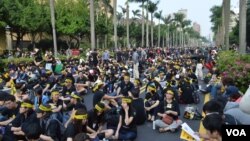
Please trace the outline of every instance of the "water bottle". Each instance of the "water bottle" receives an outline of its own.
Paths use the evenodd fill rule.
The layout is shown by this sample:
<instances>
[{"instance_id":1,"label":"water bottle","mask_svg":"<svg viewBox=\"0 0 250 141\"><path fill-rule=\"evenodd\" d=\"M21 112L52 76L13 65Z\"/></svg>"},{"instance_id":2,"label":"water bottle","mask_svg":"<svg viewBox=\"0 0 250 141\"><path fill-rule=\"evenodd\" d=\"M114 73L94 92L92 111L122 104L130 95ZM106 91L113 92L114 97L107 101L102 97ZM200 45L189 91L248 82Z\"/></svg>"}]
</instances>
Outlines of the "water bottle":
<instances>
[{"instance_id":1,"label":"water bottle","mask_svg":"<svg viewBox=\"0 0 250 141\"><path fill-rule=\"evenodd\" d=\"M154 120L153 122L153 130L155 130L156 129L155 122Z\"/></svg>"}]
</instances>

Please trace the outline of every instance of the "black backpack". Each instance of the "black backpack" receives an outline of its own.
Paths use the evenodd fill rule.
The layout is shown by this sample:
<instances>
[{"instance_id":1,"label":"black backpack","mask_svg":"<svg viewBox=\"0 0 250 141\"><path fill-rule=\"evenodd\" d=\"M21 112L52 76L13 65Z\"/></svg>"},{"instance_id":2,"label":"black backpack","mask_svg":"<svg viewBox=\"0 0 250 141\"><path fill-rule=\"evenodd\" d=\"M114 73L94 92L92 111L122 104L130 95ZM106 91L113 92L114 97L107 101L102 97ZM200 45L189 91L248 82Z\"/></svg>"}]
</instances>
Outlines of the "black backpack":
<instances>
[{"instance_id":1,"label":"black backpack","mask_svg":"<svg viewBox=\"0 0 250 141\"><path fill-rule=\"evenodd\" d=\"M193 90L192 95L194 103L195 104L199 104L200 102L200 91L197 90L193 84L191 84L191 86Z\"/></svg>"}]
</instances>

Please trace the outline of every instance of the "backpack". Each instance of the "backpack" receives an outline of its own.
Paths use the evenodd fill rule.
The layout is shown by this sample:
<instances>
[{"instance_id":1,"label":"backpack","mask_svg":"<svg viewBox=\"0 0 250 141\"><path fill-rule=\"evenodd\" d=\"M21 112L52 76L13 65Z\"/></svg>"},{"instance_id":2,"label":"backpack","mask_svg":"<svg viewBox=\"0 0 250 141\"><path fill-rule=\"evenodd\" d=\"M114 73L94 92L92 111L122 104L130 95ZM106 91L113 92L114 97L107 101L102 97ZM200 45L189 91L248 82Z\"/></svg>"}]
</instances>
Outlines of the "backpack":
<instances>
[{"instance_id":1,"label":"backpack","mask_svg":"<svg viewBox=\"0 0 250 141\"><path fill-rule=\"evenodd\" d=\"M60 130L60 135L64 135L66 129L63 123L56 118L52 116L52 118L48 119L47 123L46 121L46 125L45 129L47 130L49 125L52 120L58 121L56 122L58 123Z\"/></svg>"},{"instance_id":2,"label":"backpack","mask_svg":"<svg viewBox=\"0 0 250 141\"><path fill-rule=\"evenodd\" d=\"M184 113L183 117L187 119L196 120L201 120L203 117L196 107L188 105L188 106L185 107Z\"/></svg>"},{"instance_id":3,"label":"backpack","mask_svg":"<svg viewBox=\"0 0 250 141\"><path fill-rule=\"evenodd\" d=\"M194 88L196 87L192 84L191 86L193 90L192 94L193 100L195 104L199 104L200 102L200 92L196 89Z\"/></svg>"},{"instance_id":4,"label":"backpack","mask_svg":"<svg viewBox=\"0 0 250 141\"><path fill-rule=\"evenodd\" d=\"M193 90L192 96L195 104L199 104L200 102L200 92L196 90L194 92Z\"/></svg>"}]
</instances>

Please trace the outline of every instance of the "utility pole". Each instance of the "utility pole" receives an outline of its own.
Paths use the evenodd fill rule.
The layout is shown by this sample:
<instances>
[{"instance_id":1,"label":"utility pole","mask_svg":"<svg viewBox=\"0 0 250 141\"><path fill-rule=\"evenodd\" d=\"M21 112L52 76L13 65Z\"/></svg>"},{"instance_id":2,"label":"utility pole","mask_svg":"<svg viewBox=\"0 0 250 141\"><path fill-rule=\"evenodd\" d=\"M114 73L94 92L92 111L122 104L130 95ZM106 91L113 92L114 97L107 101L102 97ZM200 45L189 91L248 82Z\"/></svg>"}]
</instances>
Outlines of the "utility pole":
<instances>
[{"instance_id":1,"label":"utility pole","mask_svg":"<svg viewBox=\"0 0 250 141\"><path fill-rule=\"evenodd\" d=\"M54 56L57 57L57 40L56 36L55 21L55 13L54 4L54 0L50 0L50 6L51 20L52 27L53 39L54 52Z\"/></svg>"}]
</instances>

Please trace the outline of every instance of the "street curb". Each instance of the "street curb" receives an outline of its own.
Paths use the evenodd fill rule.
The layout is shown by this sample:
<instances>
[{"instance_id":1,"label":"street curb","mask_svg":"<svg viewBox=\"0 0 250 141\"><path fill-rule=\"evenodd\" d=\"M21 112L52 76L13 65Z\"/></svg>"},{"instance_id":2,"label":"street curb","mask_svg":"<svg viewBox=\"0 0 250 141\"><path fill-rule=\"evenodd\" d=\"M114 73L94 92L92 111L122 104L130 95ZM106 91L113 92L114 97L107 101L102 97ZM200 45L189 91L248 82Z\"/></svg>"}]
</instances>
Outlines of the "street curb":
<instances>
[{"instance_id":1,"label":"street curb","mask_svg":"<svg viewBox=\"0 0 250 141\"><path fill-rule=\"evenodd\" d=\"M205 134L206 132L205 128L203 126L202 121L200 121L199 133ZM204 104L210 100L210 94L208 93L206 94L205 95L204 100ZM205 117L205 115L202 111L202 116Z\"/></svg>"}]
</instances>

